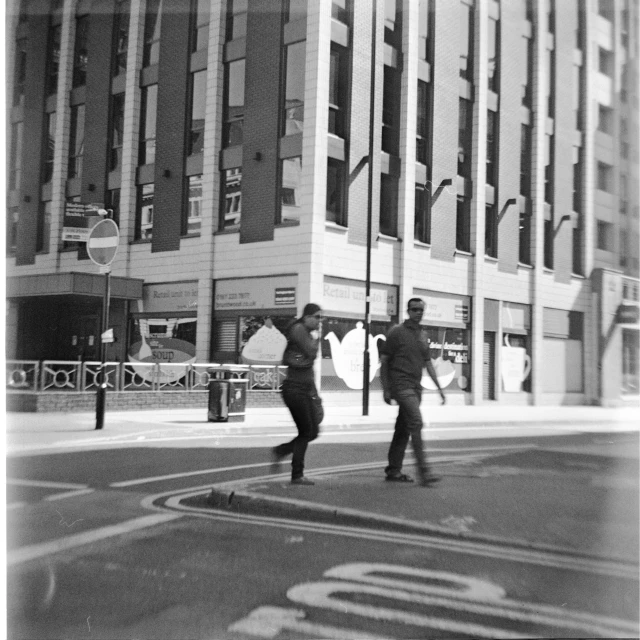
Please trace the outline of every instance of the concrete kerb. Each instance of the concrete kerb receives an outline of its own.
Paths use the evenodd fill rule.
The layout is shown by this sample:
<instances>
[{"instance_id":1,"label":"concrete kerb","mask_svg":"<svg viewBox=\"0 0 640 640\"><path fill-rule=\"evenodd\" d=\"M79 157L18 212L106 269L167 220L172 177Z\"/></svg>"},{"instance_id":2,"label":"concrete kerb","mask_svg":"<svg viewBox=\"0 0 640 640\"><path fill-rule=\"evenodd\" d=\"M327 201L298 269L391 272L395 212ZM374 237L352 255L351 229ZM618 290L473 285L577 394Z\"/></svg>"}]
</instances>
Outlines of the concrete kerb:
<instances>
[{"instance_id":1,"label":"concrete kerb","mask_svg":"<svg viewBox=\"0 0 640 640\"><path fill-rule=\"evenodd\" d=\"M594 560L624 565L636 565L627 558L582 552L572 548L526 540L468 531L462 531L429 523L419 522L347 507L340 507L301 499L276 496L250 490L252 486L268 483L288 482L290 474L286 473L228 482L213 485L210 491L179 501L189 508L210 509L231 514L239 514L312 522L320 524L357 527L390 533L434 537L470 543L483 544L502 548L506 547L586 560ZM341 469L335 468L316 470L307 474L309 478L336 474L345 475L380 466L380 462L363 464Z\"/></svg>"}]
</instances>

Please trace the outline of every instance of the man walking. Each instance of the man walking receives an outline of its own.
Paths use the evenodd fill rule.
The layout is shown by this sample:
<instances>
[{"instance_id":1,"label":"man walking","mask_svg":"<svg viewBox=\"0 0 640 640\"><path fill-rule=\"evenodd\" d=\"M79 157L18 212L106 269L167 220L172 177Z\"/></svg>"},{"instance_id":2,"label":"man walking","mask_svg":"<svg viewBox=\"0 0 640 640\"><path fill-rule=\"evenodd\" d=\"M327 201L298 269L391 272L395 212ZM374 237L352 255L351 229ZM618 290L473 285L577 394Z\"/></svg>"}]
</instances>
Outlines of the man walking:
<instances>
[{"instance_id":1,"label":"man walking","mask_svg":"<svg viewBox=\"0 0 640 640\"><path fill-rule=\"evenodd\" d=\"M410 298L407 308L409 318L402 324L392 328L383 344L381 358L381 376L384 400L389 405L394 399L399 407L394 433L388 452L388 465L385 469L386 481L401 482L413 482L413 478L401 472L405 451L410 437L416 460L420 485L429 486L441 479L430 471L426 461L421 433L423 423L420 408L422 393L421 379L424 366L439 390L443 405L446 400L431 362L428 345L420 338L420 322L424 312L425 304L421 298Z\"/></svg>"}]
</instances>

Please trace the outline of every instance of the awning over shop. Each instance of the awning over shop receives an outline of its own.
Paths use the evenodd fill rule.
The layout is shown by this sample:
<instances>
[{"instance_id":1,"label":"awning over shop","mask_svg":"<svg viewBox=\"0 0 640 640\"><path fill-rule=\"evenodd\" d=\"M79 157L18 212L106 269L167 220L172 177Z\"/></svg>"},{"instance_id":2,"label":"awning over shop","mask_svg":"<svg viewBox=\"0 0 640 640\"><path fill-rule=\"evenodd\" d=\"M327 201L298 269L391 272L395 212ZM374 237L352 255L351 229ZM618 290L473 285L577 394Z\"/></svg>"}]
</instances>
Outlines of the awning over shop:
<instances>
[{"instance_id":1,"label":"awning over shop","mask_svg":"<svg viewBox=\"0 0 640 640\"><path fill-rule=\"evenodd\" d=\"M8 299L45 296L76 295L85 296L104 296L105 277L100 274L69 272L71 273L46 274L8 277L6 295ZM110 293L112 298L135 300L142 298L144 280L131 278L111 276Z\"/></svg>"}]
</instances>

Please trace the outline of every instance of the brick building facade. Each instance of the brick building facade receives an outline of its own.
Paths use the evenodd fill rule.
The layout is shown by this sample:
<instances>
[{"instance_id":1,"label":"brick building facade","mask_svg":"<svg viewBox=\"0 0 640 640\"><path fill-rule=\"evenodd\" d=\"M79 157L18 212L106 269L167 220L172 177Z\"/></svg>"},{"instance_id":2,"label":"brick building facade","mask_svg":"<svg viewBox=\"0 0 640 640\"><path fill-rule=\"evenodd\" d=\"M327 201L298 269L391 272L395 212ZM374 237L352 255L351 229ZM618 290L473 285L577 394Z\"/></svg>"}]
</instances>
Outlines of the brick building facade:
<instances>
[{"instance_id":1,"label":"brick building facade","mask_svg":"<svg viewBox=\"0 0 640 640\"><path fill-rule=\"evenodd\" d=\"M324 308L321 385L332 390L362 389L362 352L369 228L370 235L370 334L378 345L392 324L402 321L408 299L419 295L428 303L423 327L440 378L455 402L527 404L622 403L638 399L638 0L312 0L13 0L7 15L9 147L7 209L7 354L10 359L88 360L98 357L103 279L78 239L97 218L74 215L70 203L110 209L122 239L112 269L114 283L109 323L118 339L107 347L107 359L120 361L227 362L276 363L286 325L310 299ZM371 389L381 388L372 370Z\"/></svg>"}]
</instances>

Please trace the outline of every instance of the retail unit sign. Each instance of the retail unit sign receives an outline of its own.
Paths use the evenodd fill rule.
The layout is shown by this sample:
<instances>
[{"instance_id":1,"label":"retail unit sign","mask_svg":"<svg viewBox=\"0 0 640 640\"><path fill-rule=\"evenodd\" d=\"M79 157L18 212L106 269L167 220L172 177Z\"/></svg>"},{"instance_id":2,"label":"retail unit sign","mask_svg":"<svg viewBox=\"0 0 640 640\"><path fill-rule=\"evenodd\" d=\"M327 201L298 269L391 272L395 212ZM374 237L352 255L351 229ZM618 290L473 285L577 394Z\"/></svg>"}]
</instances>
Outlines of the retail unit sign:
<instances>
[{"instance_id":1,"label":"retail unit sign","mask_svg":"<svg viewBox=\"0 0 640 640\"><path fill-rule=\"evenodd\" d=\"M158 313L165 314L176 311L197 311L198 282L185 282L153 284L143 286L143 303L145 312Z\"/></svg>"},{"instance_id":2,"label":"retail unit sign","mask_svg":"<svg viewBox=\"0 0 640 640\"><path fill-rule=\"evenodd\" d=\"M327 311L361 315L365 313L366 294L365 283L326 277L324 283L322 306ZM370 284L370 311L373 316L389 318L397 315L398 303L396 286L391 285Z\"/></svg>"},{"instance_id":3,"label":"retail unit sign","mask_svg":"<svg viewBox=\"0 0 640 640\"><path fill-rule=\"evenodd\" d=\"M416 291L416 296L424 299L425 305L425 310L422 321L423 324L438 326L442 323L469 324L469 319L470 301L468 297L462 296L450 296L446 294L436 294L429 292L422 294Z\"/></svg>"},{"instance_id":4,"label":"retail unit sign","mask_svg":"<svg viewBox=\"0 0 640 640\"><path fill-rule=\"evenodd\" d=\"M245 311L255 309L270 309L280 307L296 307L296 296L297 276L276 276L244 279L217 280L215 286L215 311L227 311L232 310Z\"/></svg>"}]
</instances>

